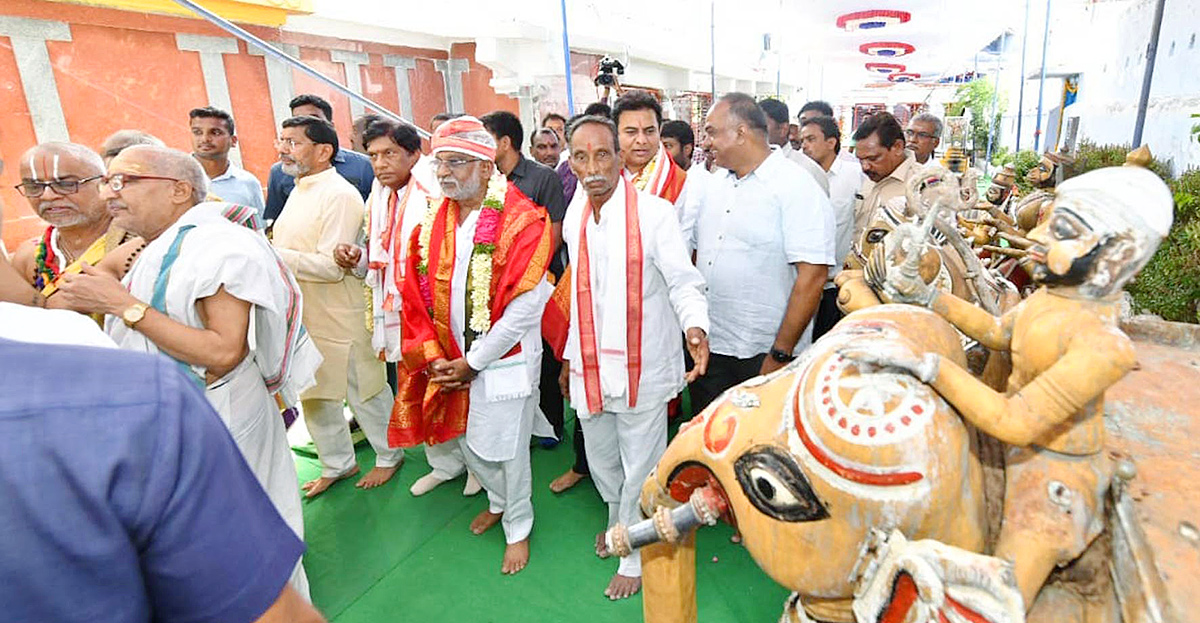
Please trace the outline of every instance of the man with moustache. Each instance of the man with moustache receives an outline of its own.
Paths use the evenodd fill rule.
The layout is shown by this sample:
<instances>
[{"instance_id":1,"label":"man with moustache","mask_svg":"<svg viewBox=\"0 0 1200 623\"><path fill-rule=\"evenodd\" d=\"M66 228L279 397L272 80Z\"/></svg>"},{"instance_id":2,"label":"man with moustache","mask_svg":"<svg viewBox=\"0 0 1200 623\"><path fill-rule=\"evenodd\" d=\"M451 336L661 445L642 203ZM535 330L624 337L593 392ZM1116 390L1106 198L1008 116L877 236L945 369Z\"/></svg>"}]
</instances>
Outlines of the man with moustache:
<instances>
[{"instance_id":1,"label":"man with moustache","mask_svg":"<svg viewBox=\"0 0 1200 623\"><path fill-rule=\"evenodd\" d=\"M432 204L411 238L402 294L402 366L399 394L388 431L391 444L403 447L458 442L469 468L488 492L488 506L471 521L470 531L478 535L502 522L506 544L500 569L505 574L516 574L527 565L530 554L529 539L533 524L529 446L530 435L551 436L550 428L537 410L542 348L539 324L551 288L545 277L553 245L550 221L544 209L534 204L495 167L496 141L478 118L464 116L444 122L430 139L443 201Z\"/></svg>"},{"instance_id":2,"label":"man with moustache","mask_svg":"<svg viewBox=\"0 0 1200 623\"><path fill-rule=\"evenodd\" d=\"M343 269L364 280L372 291L372 324L371 345L378 358L388 362L399 362L401 357L401 300L408 247L412 232L424 217L429 201L439 197L441 188L421 178L417 172L430 170L420 151L421 138L412 126L380 119L364 128L362 139L378 183L368 199L366 213L366 244L339 243L334 251L334 259ZM466 465L456 442L426 446L426 457L433 471L417 479L409 491L415 496L423 495L437 486L462 474ZM398 462L389 470L379 470L380 478L364 479L357 484L364 488L382 485L399 468ZM344 427L338 427L333 444L342 444L342 453L352 452L349 436L341 434ZM465 496L479 492L479 483L469 476ZM391 449L388 453L395 454L403 450Z\"/></svg>"},{"instance_id":3,"label":"man with moustache","mask_svg":"<svg viewBox=\"0 0 1200 623\"><path fill-rule=\"evenodd\" d=\"M861 188L862 198L855 207L852 240L859 240L876 210L890 199L904 196L908 179L918 168L914 155L907 150L902 128L894 116L886 112L879 112L867 118L854 133L855 152L863 172L870 181Z\"/></svg>"},{"instance_id":4,"label":"man with moustache","mask_svg":"<svg viewBox=\"0 0 1200 623\"><path fill-rule=\"evenodd\" d=\"M570 162L585 191L575 196L565 218L564 238L572 258L570 286L570 326L559 383L581 419L592 478L608 507L607 526L639 521L641 485L666 448L668 404L688 382L705 373L708 359L708 319L701 275L691 263L670 203L645 191L637 191L631 181L623 177L616 126L605 117L585 116L569 125ZM612 600L628 598L641 589L641 557L636 553L621 560L604 593ZM681 347L686 327L687 347L696 365L685 375ZM602 558L610 556L601 530L595 541L596 554Z\"/></svg>"},{"instance_id":5,"label":"man with moustache","mask_svg":"<svg viewBox=\"0 0 1200 623\"><path fill-rule=\"evenodd\" d=\"M388 447L385 428L393 399L383 362L378 359L365 320L364 286L362 280L347 272L335 260L337 245L355 243L363 227L364 205L356 189L331 166L338 149L338 137L332 125L312 115L285 119L277 142L282 170L297 182L274 228L273 244L297 280L304 297L303 323L325 360L316 374L316 384L300 395L305 423L315 443L322 466L321 476L302 485L308 498L317 496L334 484L359 472L342 404L347 401L376 454L375 467L358 483L360 488L371 488L387 482L403 460L403 453Z\"/></svg>"},{"instance_id":6,"label":"man with moustache","mask_svg":"<svg viewBox=\"0 0 1200 623\"><path fill-rule=\"evenodd\" d=\"M13 255L12 264L21 276L45 296L52 295L65 272L77 272L84 261L95 266L109 253L133 236L118 226L111 226L111 218L100 192L100 183L105 173L105 166L100 156L81 144L52 142L36 146L27 151L20 160L21 183L17 185L18 191L27 198L34 211L49 224L42 235L19 246Z\"/></svg>"},{"instance_id":7,"label":"man with moustache","mask_svg":"<svg viewBox=\"0 0 1200 623\"><path fill-rule=\"evenodd\" d=\"M923 165L929 163L940 143L943 125L941 119L930 113L921 113L911 119L904 133L906 141L906 147L912 152L917 163Z\"/></svg>"},{"instance_id":8,"label":"man with moustache","mask_svg":"<svg viewBox=\"0 0 1200 623\"><path fill-rule=\"evenodd\" d=\"M544 127L534 131L530 138L530 153L535 161L553 169L558 166L563 148L556 133L552 129Z\"/></svg>"},{"instance_id":9,"label":"man with moustache","mask_svg":"<svg viewBox=\"0 0 1200 623\"><path fill-rule=\"evenodd\" d=\"M100 191L115 224L147 240L147 246L122 281L105 270L85 265L81 273L65 275L55 302L78 312L106 314L106 331L121 349L161 354L171 359L201 388L222 419L260 485L297 536L303 539L303 518L296 483L297 477L276 395L288 404L311 382L321 358L293 312L302 309L299 287L261 232L230 222L249 208L213 202L202 203L207 194L207 176L193 157L181 151L151 146L133 146L114 157ZM307 598L308 588L303 568L298 563L291 580L294 588Z\"/></svg>"},{"instance_id":10,"label":"man with moustache","mask_svg":"<svg viewBox=\"0 0 1200 623\"><path fill-rule=\"evenodd\" d=\"M228 152L239 143L233 118L228 112L212 107L192 109L189 114L193 153L204 169L210 180L210 193L220 200L253 208L261 218L264 209L262 186L256 177L230 161Z\"/></svg>"}]
</instances>

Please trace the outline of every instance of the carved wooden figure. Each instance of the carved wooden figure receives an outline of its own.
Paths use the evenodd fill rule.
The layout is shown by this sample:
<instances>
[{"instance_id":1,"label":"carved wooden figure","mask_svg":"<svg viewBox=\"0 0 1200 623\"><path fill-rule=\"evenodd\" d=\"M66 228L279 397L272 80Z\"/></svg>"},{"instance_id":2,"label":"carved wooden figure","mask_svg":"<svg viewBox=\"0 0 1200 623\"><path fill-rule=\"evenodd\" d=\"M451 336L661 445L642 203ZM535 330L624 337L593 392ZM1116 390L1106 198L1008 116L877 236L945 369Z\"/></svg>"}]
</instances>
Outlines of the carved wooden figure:
<instances>
[{"instance_id":1,"label":"carved wooden figure","mask_svg":"<svg viewBox=\"0 0 1200 623\"><path fill-rule=\"evenodd\" d=\"M923 304L990 349L1011 351L1012 369L1006 394L991 389L960 366L933 352L916 359L865 350L848 355L857 360L907 372L932 385L963 417L983 431L1011 445L1007 458L1004 520L995 555L1014 562L1016 578L1028 607L1051 570L1076 558L1102 529L1103 495L1109 484L1112 466L1101 452L1104 436L1103 393L1134 366L1133 344L1117 327L1121 288L1145 265L1171 226L1173 201L1170 191L1156 175L1141 167L1111 167L1072 178L1056 188L1047 220L1028 234L1033 244L1026 256L1026 268L1041 287L1018 306L999 318L896 270L885 275L884 299Z\"/></svg>"}]
</instances>

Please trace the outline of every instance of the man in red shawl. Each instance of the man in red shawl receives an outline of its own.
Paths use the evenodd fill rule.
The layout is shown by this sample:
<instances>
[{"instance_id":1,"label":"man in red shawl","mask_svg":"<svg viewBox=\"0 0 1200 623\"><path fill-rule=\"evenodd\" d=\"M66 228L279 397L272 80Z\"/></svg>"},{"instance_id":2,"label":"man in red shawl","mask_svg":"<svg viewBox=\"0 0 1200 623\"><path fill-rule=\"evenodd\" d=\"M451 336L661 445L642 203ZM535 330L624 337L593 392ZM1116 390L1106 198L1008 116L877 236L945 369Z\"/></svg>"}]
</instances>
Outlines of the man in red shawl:
<instances>
[{"instance_id":1,"label":"man in red shawl","mask_svg":"<svg viewBox=\"0 0 1200 623\"><path fill-rule=\"evenodd\" d=\"M553 438L553 432L538 409L541 344L539 328L542 312L552 290L545 277L551 254L551 227L547 213L510 184L494 165L496 142L477 118L460 116L439 126L431 140L434 169L444 198L432 205L411 237L402 294L402 368L399 372L400 385L389 427L389 443L401 447L457 441L469 468L488 492L489 506L470 523L472 532L478 535L502 521L507 543L501 571L512 575L525 567L529 557L529 536L533 524L529 446L530 434Z\"/></svg>"}]
</instances>

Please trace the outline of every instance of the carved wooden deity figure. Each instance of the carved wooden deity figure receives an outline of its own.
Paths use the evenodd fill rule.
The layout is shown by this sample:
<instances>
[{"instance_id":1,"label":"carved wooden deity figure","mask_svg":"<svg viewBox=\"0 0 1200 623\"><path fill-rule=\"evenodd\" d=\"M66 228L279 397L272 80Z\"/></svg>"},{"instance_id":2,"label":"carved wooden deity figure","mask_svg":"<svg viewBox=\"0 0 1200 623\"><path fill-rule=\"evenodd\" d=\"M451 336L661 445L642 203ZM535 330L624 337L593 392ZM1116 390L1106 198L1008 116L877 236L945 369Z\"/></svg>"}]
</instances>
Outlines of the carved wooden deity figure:
<instances>
[{"instance_id":1,"label":"carved wooden deity figure","mask_svg":"<svg viewBox=\"0 0 1200 623\"><path fill-rule=\"evenodd\" d=\"M986 200L993 205L999 207L1003 207L1008 199L1014 194L1015 182L1015 168L1011 163L1004 166L1003 169L995 174L985 196Z\"/></svg>"},{"instance_id":2,"label":"carved wooden deity figure","mask_svg":"<svg viewBox=\"0 0 1200 623\"><path fill-rule=\"evenodd\" d=\"M1003 522L995 556L1012 561L1017 582L1028 609L1051 570L1078 557L1103 528L1103 497L1111 477L1110 460L1101 452L1104 440L1103 393L1135 365L1133 344L1117 327L1122 287L1146 264L1171 226L1173 201L1166 184L1145 168L1129 166L1100 169L1065 181L1055 189L1047 218L1027 236L1033 242L1024 265L1040 288L1015 308L998 317L898 270L867 277L884 285L883 299L924 305L988 348L1011 351L1012 365L1007 394L991 389L959 365L931 352L918 359L901 353L859 351L845 355L864 363L904 371L932 385L963 417L982 430L1008 444Z\"/></svg>"}]
</instances>

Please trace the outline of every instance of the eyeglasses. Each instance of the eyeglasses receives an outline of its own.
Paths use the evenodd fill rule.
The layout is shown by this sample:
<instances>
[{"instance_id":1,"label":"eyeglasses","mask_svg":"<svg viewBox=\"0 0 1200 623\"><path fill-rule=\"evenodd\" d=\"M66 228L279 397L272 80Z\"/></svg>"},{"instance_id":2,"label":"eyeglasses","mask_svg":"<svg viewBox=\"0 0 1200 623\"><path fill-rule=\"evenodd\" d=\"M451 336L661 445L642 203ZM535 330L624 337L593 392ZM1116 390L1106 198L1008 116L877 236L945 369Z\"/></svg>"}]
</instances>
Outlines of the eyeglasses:
<instances>
[{"instance_id":1,"label":"eyeglasses","mask_svg":"<svg viewBox=\"0 0 1200 623\"><path fill-rule=\"evenodd\" d=\"M435 158L434 163L435 171L439 170L444 165L453 171L461 171L464 167L481 161L478 159L441 159Z\"/></svg>"},{"instance_id":2,"label":"eyeglasses","mask_svg":"<svg viewBox=\"0 0 1200 623\"><path fill-rule=\"evenodd\" d=\"M316 143L310 142L298 141L289 138L285 139L281 138L277 138L274 143L276 148L279 149L286 146L290 152L292 150L297 146L302 145L312 145Z\"/></svg>"},{"instance_id":3,"label":"eyeglasses","mask_svg":"<svg viewBox=\"0 0 1200 623\"><path fill-rule=\"evenodd\" d=\"M939 136L930 133L922 132L918 132L907 128L904 132L905 137L911 139L917 137L930 140L937 138Z\"/></svg>"},{"instance_id":4,"label":"eyeglasses","mask_svg":"<svg viewBox=\"0 0 1200 623\"><path fill-rule=\"evenodd\" d=\"M69 195L77 193L81 185L88 182L102 178L102 174L76 180L54 180L46 182L34 181L25 181L13 187L24 196L30 198L37 198L42 196L47 187L52 188L54 192L60 195Z\"/></svg>"},{"instance_id":5,"label":"eyeglasses","mask_svg":"<svg viewBox=\"0 0 1200 623\"><path fill-rule=\"evenodd\" d=\"M118 173L106 177L102 179L101 184L107 187L114 192L120 192L130 182L134 182L144 180L162 180L175 182L184 181L175 178L160 176L126 174Z\"/></svg>"}]
</instances>

